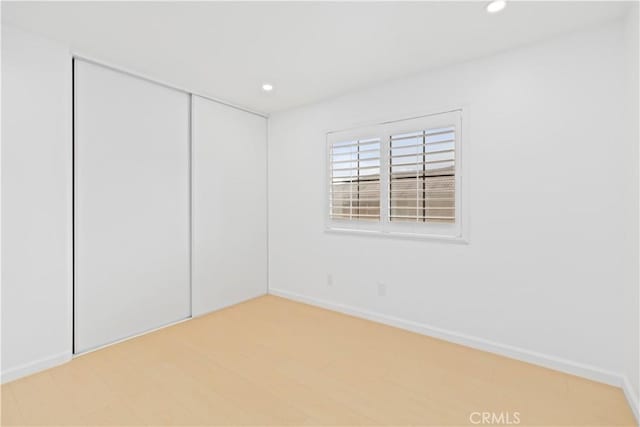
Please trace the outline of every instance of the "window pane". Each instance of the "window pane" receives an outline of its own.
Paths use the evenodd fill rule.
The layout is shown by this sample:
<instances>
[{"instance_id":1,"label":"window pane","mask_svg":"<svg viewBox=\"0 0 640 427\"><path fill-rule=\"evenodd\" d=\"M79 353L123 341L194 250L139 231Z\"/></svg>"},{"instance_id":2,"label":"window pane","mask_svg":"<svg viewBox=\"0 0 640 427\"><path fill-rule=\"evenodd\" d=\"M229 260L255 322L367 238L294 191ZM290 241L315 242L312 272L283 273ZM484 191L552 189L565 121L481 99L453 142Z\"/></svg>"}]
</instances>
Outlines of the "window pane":
<instances>
[{"instance_id":1,"label":"window pane","mask_svg":"<svg viewBox=\"0 0 640 427\"><path fill-rule=\"evenodd\" d=\"M449 126L390 136L389 185L389 220L397 222L420 222L455 223L455 127Z\"/></svg>"},{"instance_id":2,"label":"window pane","mask_svg":"<svg viewBox=\"0 0 640 427\"><path fill-rule=\"evenodd\" d=\"M367 139L333 143L330 149L331 168L330 217L334 219L368 221L379 221L380 217L380 139Z\"/></svg>"}]
</instances>

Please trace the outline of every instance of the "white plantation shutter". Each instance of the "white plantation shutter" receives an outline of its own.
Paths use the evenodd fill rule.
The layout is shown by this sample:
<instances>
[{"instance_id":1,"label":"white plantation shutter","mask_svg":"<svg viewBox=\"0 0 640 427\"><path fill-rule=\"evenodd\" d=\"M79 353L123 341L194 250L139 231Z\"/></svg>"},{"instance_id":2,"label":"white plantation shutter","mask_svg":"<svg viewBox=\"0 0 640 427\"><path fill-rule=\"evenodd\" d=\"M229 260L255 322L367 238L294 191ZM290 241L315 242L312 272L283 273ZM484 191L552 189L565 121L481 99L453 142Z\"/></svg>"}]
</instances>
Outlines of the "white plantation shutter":
<instances>
[{"instance_id":1,"label":"white plantation shutter","mask_svg":"<svg viewBox=\"0 0 640 427\"><path fill-rule=\"evenodd\" d=\"M463 169L463 125L461 108L444 112L384 122L367 126L357 127L327 133L328 212L327 229L338 231L360 231L400 237L417 235L447 240L467 241L468 233L468 212L466 176Z\"/></svg>"},{"instance_id":2,"label":"white plantation shutter","mask_svg":"<svg viewBox=\"0 0 640 427\"><path fill-rule=\"evenodd\" d=\"M389 221L455 223L455 148L456 144L455 126L449 126L392 135L389 142Z\"/></svg>"},{"instance_id":3,"label":"white plantation shutter","mask_svg":"<svg viewBox=\"0 0 640 427\"><path fill-rule=\"evenodd\" d=\"M330 145L330 179L329 208L330 218L338 220L351 220L380 221L380 138L375 138L337 142Z\"/></svg>"}]
</instances>

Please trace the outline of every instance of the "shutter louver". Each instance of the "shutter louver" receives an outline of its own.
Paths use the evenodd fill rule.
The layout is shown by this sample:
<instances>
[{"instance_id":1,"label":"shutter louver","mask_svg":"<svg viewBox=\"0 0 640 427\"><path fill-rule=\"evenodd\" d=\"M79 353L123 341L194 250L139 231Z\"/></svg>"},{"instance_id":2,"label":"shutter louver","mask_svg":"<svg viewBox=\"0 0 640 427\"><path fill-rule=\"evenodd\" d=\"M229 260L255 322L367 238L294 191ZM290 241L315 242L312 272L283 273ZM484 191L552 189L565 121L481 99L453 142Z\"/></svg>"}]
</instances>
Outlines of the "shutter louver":
<instances>
[{"instance_id":1,"label":"shutter louver","mask_svg":"<svg viewBox=\"0 0 640 427\"><path fill-rule=\"evenodd\" d=\"M331 144L330 157L331 184L330 189L330 218L340 220L361 220L378 221L380 217L380 138L339 142Z\"/></svg>"},{"instance_id":2,"label":"shutter louver","mask_svg":"<svg viewBox=\"0 0 640 427\"><path fill-rule=\"evenodd\" d=\"M389 155L389 220L395 222L412 222L455 223L455 126L447 127L394 135L390 136Z\"/></svg>"}]
</instances>

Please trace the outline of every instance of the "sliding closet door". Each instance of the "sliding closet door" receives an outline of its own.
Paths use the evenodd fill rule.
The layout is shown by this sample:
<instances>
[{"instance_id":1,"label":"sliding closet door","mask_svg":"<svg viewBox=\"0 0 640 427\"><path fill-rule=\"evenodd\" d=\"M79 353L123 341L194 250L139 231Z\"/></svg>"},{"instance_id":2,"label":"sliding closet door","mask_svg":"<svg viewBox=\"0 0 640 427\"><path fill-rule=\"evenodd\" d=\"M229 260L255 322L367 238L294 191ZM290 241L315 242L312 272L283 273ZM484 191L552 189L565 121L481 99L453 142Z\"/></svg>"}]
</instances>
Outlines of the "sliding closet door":
<instances>
[{"instance_id":1,"label":"sliding closet door","mask_svg":"<svg viewBox=\"0 0 640 427\"><path fill-rule=\"evenodd\" d=\"M189 164L189 95L125 74L82 61L75 61L75 187L74 204L75 284L74 291L75 353L81 352L188 317L190 313Z\"/></svg>"},{"instance_id":2,"label":"sliding closet door","mask_svg":"<svg viewBox=\"0 0 640 427\"><path fill-rule=\"evenodd\" d=\"M201 314L267 293L266 156L266 119L262 117L198 97L193 95L192 114L193 177L193 314Z\"/></svg>"}]
</instances>

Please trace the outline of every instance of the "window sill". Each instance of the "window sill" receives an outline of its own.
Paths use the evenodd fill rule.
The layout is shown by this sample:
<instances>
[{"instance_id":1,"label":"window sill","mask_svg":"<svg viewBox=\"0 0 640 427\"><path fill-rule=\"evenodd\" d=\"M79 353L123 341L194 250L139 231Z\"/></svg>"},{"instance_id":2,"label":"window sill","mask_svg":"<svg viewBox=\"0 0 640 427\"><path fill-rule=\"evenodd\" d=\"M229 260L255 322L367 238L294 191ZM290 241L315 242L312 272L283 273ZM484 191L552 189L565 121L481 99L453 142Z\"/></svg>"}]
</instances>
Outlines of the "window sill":
<instances>
[{"instance_id":1,"label":"window sill","mask_svg":"<svg viewBox=\"0 0 640 427\"><path fill-rule=\"evenodd\" d=\"M329 226L325 228L325 233L332 234L352 235L356 236L375 237L402 239L444 242L458 244L469 244L468 237L464 235L460 236L433 234L408 232L375 230L361 229L345 228L333 226Z\"/></svg>"}]
</instances>

